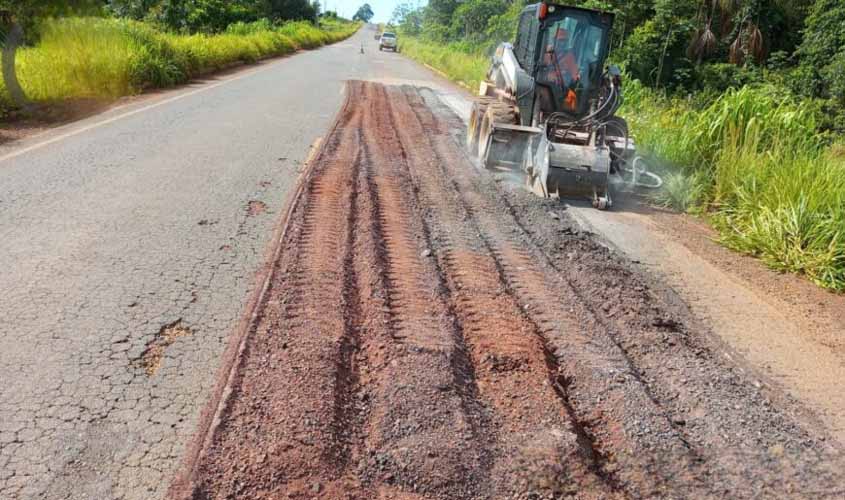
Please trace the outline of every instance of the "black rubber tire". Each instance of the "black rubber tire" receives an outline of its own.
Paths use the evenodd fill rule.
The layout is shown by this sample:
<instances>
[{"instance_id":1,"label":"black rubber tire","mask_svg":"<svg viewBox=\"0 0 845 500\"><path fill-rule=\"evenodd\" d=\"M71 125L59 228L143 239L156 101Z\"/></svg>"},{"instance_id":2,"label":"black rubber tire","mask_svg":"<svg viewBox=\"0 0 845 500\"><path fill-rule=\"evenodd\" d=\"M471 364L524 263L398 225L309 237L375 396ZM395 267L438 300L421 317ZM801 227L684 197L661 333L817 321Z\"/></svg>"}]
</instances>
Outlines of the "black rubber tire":
<instances>
[{"instance_id":1,"label":"black rubber tire","mask_svg":"<svg viewBox=\"0 0 845 500\"><path fill-rule=\"evenodd\" d=\"M482 120L488 106L495 100L488 97L478 97L473 103L468 124L466 142L468 151L473 155L477 155L478 149L478 141L480 130Z\"/></svg>"},{"instance_id":2,"label":"black rubber tire","mask_svg":"<svg viewBox=\"0 0 845 500\"><path fill-rule=\"evenodd\" d=\"M623 133L625 135L629 135L629 128L627 122L624 118L618 116L614 116L606 120L606 127L608 130L608 135L615 135L619 133Z\"/></svg>"}]
</instances>

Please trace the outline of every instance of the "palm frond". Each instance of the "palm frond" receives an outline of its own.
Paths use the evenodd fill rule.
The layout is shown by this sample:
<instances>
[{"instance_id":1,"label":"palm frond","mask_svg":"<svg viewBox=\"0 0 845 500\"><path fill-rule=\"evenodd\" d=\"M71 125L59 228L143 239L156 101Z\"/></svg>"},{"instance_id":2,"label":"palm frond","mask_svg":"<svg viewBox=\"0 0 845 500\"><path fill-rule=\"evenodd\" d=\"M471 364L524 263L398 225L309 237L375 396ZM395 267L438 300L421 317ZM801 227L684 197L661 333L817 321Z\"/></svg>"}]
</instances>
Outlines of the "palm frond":
<instances>
[{"instance_id":1,"label":"palm frond","mask_svg":"<svg viewBox=\"0 0 845 500\"><path fill-rule=\"evenodd\" d=\"M745 60L745 51L742 40L743 36L743 32L740 32L737 37L735 41L731 45L729 51L729 61L733 64L738 65L742 65Z\"/></svg>"},{"instance_id":2,"label":"palm frond","mask_svg":"<svg viewBox=\"0 0 845 500\"><path fill-rule=\"evenodd\" d=\"M699 61L705 57L711 55L715 50L717 46L717 39L711 28L711 24L709 21L704 27L696 31L687 50L687 54L690 59L694 59Z\"/></svg>"},{"instance_id":3,"label":"palm frond","mask_svg":"<svg viewBox=\"0 0 845 500\"><path fill-rule=\"evenodd\" d=\"M762 63L765 59L766 53L766 49L762 33L759 27L755 24L751 23L748 27L748 32L747 51L758 63Z\"/></svg>"}]
</instances>

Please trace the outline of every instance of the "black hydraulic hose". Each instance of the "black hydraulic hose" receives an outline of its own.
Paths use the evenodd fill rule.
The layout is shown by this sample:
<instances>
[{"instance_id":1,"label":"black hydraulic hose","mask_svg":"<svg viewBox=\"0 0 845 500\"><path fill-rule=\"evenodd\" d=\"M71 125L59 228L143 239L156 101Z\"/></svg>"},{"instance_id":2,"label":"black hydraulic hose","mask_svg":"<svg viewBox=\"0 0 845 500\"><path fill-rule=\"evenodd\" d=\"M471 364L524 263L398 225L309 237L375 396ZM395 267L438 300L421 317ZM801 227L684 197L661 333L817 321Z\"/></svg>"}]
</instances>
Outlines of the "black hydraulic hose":
<instances>
[{"instance_id":1,"label":"black hydraulic hose","mask_svg":"<svg viewBox=\"0 0 845 500\"><path fill-rule=\"evenodd\" d=\"M599 109L598 109L590 115L573 121L571 119L561 123L570 123L576 125L583 124L593 120L605 110L611 102L615 102L618 96L618 93L614 84L611 84L611 93ZM562 113L555 113L551 115L550 120L555 120L560 117L565 115Z\"/></svg>"}]
</instances>

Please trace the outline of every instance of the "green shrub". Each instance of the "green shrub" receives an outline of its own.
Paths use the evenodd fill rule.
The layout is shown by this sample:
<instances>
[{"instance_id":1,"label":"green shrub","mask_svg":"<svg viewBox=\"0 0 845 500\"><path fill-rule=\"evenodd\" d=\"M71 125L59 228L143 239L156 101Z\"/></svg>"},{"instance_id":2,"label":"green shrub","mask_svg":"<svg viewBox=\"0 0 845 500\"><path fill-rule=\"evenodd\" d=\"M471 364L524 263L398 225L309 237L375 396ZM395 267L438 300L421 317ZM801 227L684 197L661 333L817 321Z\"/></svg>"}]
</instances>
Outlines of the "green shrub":
<instances>
[{"instance_id":1,"label":"green shrub","mask_svg":"<svg viewBox=\"0 0 845 500\"><path fill-rule=\"evenodd\" d=\"M321 46L330 41L329 36L324 32L307 22L292 22L284 25L277 30L278 33L288 36L295 44L297 49L308 49Z\"/></svg>"},{"instance_id":2,"label":"green shrub","mask_svg":"<svg viewBox=\"0 0 845 500\"><path fill-rule=\"evenodd\" d=\"M225 31L226 34L244 36L273 30L272 29L272 25L268 19L264 18L257 21L248 23L240 21L229 25L228 26Z\"/></svg>"},{"instance_id":3,"label":"green shrub","mask_svg":"<svg viewBox=\"0 0 845 500\"><path fill-rule=\"evenodd\" d=\"M845 63L845 4L839 0L816 0L807 19L803 42L796 54L800 61L799 69L793 73L793 87L800 95L826 99L827 118L824 127L841 131L845 130Z\"/></svg>"},{"instance_id":4,"label":"green shrub","mask_svg":"<svg viewBox=\"0 0 845 500\"><path fill-rule=\"evenodd\" d=\"M621 113L628 117L639 143L655 156L677 166L687 168L709 168L725 145L726 132L735 131L738 135L738 147L744 146L750 124L760 126L760 137L753 138L761 152L776 143L786 143L799 149L820 147L823 141L816 132L820 113L819 107L796 102L787 90L770 86L730 89L702 108L694 107L690 101L678 98L668 99L658 92L648 89L635 80L626 86L626 105Z\"/></svg>"},{"instance_id":5,"label":"green shrub","mask_svg":"<svg viewBox=\"0 0 845 500\"><path fill-rule=\"evenodd\" d=\"M751 68L727 63L712 63L710 64L702 64L695 67L696 82L699 90L707 92L710 94L720 94L730 89L737 89L750 84L758 83L762 81L761 75L756 71Z\"/></svg>"},{"instance_id":6,"label":"green shrub","mask_svg":"<svg viewBox=\"0 0 845 500\"><path fill-rule=\"evenodd\" d=\"M653 198L656 203L667 208L671 208L680 212L687 212L696 210L700 207L705 198L705 193L707 189L707 182L706 177L703 172L692 172L688 173L678 171L670 173L664 177L663 188L654 194Z\"/></svg>"},{"instance_id":7,"label":"green shrub","mask_svg":"<svg viewBox=\"0 0 845 500\"><path fill-rule=\"evenodd\" d=\"M130 74L127 70L131 65L140 46L127 36L124 29L127 23L93 18L72 18L59 21L47 21L41 28L41 40L37 48L27 48L19 50L17 57L19 81L32 100L44 100L68 97L113 97L133 92Z\"/></svg>"}]
</instances>

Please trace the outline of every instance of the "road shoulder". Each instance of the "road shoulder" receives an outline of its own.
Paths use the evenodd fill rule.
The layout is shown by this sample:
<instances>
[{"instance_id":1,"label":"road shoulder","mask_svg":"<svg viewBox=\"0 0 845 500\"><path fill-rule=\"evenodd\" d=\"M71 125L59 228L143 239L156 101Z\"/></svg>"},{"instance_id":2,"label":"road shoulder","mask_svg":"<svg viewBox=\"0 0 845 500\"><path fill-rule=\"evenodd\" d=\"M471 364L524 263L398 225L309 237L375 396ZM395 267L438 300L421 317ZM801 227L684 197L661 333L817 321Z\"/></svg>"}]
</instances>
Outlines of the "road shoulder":
<instances>
[{"instance_id":1,"label":"road shoulder","mask_svg":"<svg viewBox=\"0 0 845 500\"><path fill-rule=\"evenodd\" d=\"M826 292L798 276L780 274L768 269L758 260L732 252L714 241L715 234L704 222L690 217L627 203L626 208L613 212L598 212L589 208L571 207L571 211L585 229L601 235L607 242L676 292L696 317L732 349L742 355L763 380L780 387L810 408L841 443L845 443L845 396L836 381L845 379L844 297Z\"/></svg>"}]
</instances>

